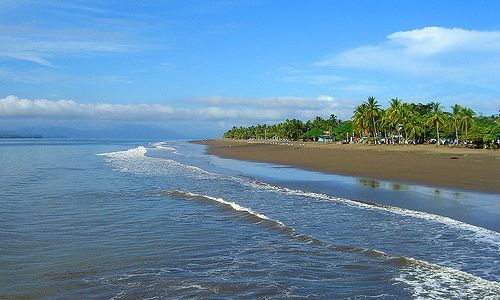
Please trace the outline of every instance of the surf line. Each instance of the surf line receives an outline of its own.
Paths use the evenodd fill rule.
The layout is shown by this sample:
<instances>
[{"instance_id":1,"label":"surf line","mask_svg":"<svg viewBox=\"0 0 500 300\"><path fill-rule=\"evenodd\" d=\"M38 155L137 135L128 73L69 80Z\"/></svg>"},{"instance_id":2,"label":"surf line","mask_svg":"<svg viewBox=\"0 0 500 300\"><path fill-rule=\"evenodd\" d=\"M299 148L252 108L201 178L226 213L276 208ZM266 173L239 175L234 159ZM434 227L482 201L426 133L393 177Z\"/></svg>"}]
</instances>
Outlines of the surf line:
<instances>
[{"instance_id":1,"label":"surf line","mask_svg":"<svg viewBox=\"0 0 500 300\"><path fill-rule=\"evenodd\" d=\"M481 291L480 294L486 296L500 294L500 283L494 281L490 281L466 272L455 269L450 267L446 267L425 261L403 256L394 256L378 250L372 249L361 249L345 246L338 246L328 243L323 242L310 235L299 233L292 227L288 226L277 220L273 220L263 214L255 212L251 209L230 201L210 196L176 190L160 191L163 194L184 199L191 199L214 202L224 206L238 213L245 215L244 219L256 224L279 231L291 239L296 240L335 251L346 253L356 253L381 260L390 265L396 265L403 269L407 269L410 273L406 275L402 274L393 280L396 282L402 282L412 286L416 287L415 295L419 295L420 290L419 286L426 285L426 281L432 278L445 281L440 285L445 285L450 281L466 288L465 295L476 295L478 287ZM424 288L424 293L428 290Z\"/></svg>"},{"instance_id":2,"label":"surf line","mask_svg":"<svg viewBox=\"0 0 500 300\"><path fill-rule=\"evenodd\" d=\"M280 231L293 239L320 246L327 246L327 244L310 235L298 233L294 228L284 224L280 221L271 219L264 214L255 212L251 209L240 205L234 202L228 201L221 198L218 198L206 195L202 195L194 193L186 192L175 190L171 190L167 191L160 191L164 194L185 199L194 199L204 201L208 201L217 203L237 213L242 215L244 219L253 223L261 225L265 227Z\"/></svg>"},{"instance_id":3,"label":"surf line","mask_svg":"<svg viewBox=\"0 0 500 300\"><path fill-rule=\"evenodd\" d=\"M489 229L470 224L448 217L415 210L408 209L392 206L368 202L360 200L356 200L341 198L319 193L308 191L293 189L275 185L256 180L252 183L267 189L279 192L310 197L323 200L340 202L345 204L368 209L376 209L396 214L408 216L437 222L449 227L462 229L471 233L484 242L486 242L500 249L500 233Z\"/></svg>"},{"instance_id":4,"label":"surf line","mask_svg":"<svg viewBox=\"0 0 500 300\"><path fill-rule=\"evenodd\" d=\"M292 227L286 225L280 221L271 219L263 214L255 212L249 208L241 206L239 204L219 198L210 196L176 190L161 190L157 193L184 199L191 199L214 202L243 215L245 220L249 221L256 224L279 231L294 240L298 240L310 244L327 248L336 251L354 253L358 253L391 261L396 261L402 258L400 257L396 257L385 253L385 252L373 249L361 249L345 246L338 246L324 242L310 235L299 233Z\"/></svg>"}]
</instances>

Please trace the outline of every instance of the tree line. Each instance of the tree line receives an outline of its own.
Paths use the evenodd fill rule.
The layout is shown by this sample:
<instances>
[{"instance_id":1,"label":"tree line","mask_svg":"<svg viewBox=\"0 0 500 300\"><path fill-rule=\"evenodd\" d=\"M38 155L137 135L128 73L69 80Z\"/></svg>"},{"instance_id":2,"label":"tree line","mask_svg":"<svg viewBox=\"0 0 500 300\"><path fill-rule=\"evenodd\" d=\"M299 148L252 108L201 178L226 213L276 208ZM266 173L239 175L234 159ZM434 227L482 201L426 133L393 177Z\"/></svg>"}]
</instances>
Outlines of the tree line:
<instances>
[{"instance_id":1,"label":"tree line","mask_svg":"<svg viewBox=\"0 0 500 300\"><path fill-rule=\"evenodd\" d=\"M261 125L246 127L235 127L224 133L224 138L255 139L317 140L322 137L342 141L351 141L367 143L397 143L414 144L429 143L463 145L469 147L483 147L498 148L500 141L500 114L489 116L478 115L474 110L456 104L450 107L450 111L445 111L443 106L439 103L431 102L426 104L418 103L406 103L397 98L390 99L388 109L382 109L375 97L369 97L363 103L355 107L351 120L342 121L333 114L327 119L318 116L313 120L303 121L295 119L288 119L282 123L271 125Z\"/></svg>"}]
</instances>

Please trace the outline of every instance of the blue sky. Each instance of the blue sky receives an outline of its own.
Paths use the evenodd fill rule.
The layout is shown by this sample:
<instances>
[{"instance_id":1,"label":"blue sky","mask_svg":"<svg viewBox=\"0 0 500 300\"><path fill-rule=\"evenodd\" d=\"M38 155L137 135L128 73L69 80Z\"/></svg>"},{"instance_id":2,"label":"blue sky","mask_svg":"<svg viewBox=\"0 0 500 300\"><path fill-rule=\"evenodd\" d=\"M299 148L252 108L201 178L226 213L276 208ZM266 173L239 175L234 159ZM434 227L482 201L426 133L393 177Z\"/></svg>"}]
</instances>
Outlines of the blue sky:
<instances>
[{"instance_id":1,"label":"blue sky","mask_svg":"<svg viewBox=\"0 0 500 300\"><path fill-rule=\"evenodd\" d=\"M164 127L191 136L217 137L233 126L282 122L285 118L312 119L318 115L326 118L333 113L343 119L349 119L355 106L374 95L385 109L391 98L397 97L406 102L441 102L447 111L455 102L487 115L496 114L500 108L500 1L170 1L110 1L0 0L0 126L10 130L32 126L63 126L94 129L130 124L141 124Z\"/></svg>"}]
</instances>

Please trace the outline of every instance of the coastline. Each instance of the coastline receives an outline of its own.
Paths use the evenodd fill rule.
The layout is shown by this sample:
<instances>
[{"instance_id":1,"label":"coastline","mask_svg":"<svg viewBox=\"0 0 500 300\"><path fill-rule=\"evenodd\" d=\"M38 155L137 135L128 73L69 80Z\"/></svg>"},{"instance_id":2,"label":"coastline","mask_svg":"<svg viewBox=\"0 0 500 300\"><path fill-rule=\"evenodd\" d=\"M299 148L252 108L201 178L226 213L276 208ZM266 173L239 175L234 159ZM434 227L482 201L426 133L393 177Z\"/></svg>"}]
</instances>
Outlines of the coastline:
<instances>
[{"instance_id":1,"label":"coastline","mask_svg":"<svg viewBox=\"0 0 500 300\"><path fill-rule=\"evenodd\" d=\"M303 142L273 143L273 141L221 139L215 139L191 142L208 146L206 154L241 160L287 165L311 171L397 182L496 194L500 194L500 150L471 149L440 147L433 145L380 145L340 144L313 142Z\"/></svg>"}]
</instances>

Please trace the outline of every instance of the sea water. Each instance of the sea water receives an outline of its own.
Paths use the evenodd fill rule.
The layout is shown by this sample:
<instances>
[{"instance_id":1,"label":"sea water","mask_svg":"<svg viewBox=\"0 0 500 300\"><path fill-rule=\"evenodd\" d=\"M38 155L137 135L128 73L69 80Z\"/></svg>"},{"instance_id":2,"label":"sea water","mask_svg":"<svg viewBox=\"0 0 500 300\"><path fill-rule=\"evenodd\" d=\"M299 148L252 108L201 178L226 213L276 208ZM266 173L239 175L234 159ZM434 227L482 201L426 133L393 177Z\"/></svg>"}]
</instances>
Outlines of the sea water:
<instances>
[{"instance_id":1,"label":"sea water","mask_svg":"<svg viewBox=\"0 0 500 300\"><path fill-rule=\"evenodd\" d=\"M217 299L281 299L285 298L344 299L500 299L500 196L346 177L304 171L282 166L223 159L203 154L205 147L181 141L43 140L0 140L0 299Z\"/></svg>"}]
</instances>

